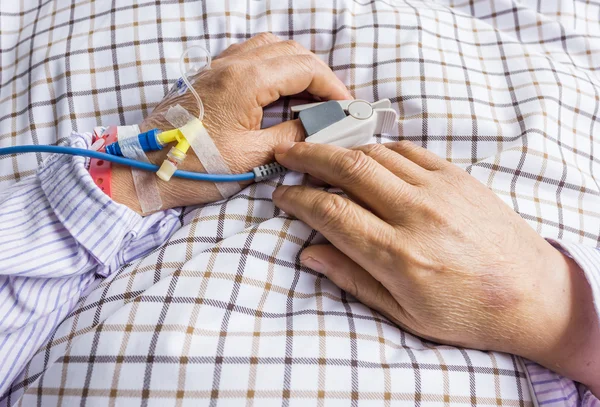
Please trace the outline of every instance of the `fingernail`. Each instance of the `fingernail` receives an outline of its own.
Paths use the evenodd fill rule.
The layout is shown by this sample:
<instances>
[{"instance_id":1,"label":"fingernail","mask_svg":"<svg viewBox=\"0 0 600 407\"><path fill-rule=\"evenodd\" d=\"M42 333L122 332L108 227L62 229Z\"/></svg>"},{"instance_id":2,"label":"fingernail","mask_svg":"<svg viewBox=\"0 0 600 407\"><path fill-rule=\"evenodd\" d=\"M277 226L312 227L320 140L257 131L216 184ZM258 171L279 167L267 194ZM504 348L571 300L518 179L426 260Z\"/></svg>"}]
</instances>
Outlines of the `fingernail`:
<instances>
[{"instance_id":1,"label":"fingernail","mask_svg":"<svg viewBox=\"0 0 600 407\"><path fill-rule=\"evenodd\" d=\"M322 263L321 263L315 259L309 256L304 257L300 256L300 261L303 265L312 269L317 272L324 273L324 269L325 269Z\"/></svg>"},{"instance_id":2,"label":"fingernail","mask_svg":"<svg viewBox=\"0 0 600 407\"><path fill-rule=\"evenodd\" d=\"M275 151L274 149L275 154L284 154L292 147L297 143L294 142L283 142L275 147Z\"/></svg>"}]
</instances>

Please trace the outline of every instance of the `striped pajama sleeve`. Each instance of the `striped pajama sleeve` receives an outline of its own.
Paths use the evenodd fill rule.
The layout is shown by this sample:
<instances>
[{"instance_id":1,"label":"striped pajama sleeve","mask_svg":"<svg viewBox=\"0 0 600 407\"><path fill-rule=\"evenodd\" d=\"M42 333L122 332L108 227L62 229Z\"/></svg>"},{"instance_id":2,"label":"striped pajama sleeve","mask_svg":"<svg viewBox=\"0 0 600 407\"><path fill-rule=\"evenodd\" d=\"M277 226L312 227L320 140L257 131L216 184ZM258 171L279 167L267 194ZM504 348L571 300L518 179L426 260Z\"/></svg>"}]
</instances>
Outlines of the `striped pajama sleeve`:
<instances>
[{"instance_id":1,"label":"striped pajama sleeve","mask_svg":"<svg viewBox=\"0 0 600 407\"><path fill-rule=\"evenodd\" d=\"M128 208L113 201L95 186L85 167L86 158L61 155L54 155L49 157L35 175L13 185L0 194L0 394L4 393L26 364L73 308L82 295L96 280L97 276L106 277L124 265L147 253L165 241L179 225L178 211L174 210L160 212L144 218ZM73 147L90 148L91 134L73 134L69 142Z\"/></svg>"}]
</instances>

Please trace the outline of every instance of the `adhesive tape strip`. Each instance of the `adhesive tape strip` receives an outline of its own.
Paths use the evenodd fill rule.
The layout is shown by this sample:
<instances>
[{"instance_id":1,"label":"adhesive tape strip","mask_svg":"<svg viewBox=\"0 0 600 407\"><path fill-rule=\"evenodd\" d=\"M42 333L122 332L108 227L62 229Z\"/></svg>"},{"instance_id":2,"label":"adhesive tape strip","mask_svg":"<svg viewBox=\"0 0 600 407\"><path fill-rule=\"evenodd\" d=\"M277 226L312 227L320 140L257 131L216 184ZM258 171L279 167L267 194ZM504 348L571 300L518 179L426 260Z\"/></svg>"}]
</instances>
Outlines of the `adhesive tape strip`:
<instances>
[{"instance_id":1,"label":"adhesive tape strip","mask_svg":"<svg viewBox=\"0 0 600 407\"><path fill-rule=\"evenodd\" d=\"M160 195L160 191L158 187L154 173L131 168L134 185L142 213L146 214L160 210L163 205ZM140 144L138 137L140 131L138 126L118 126L118 142L122 152L125 157L148 163L150 163Z\"/></svg>"},{"instance_id":2,"label":"adhesive tape strip","mask_svg":"<svg viewBox=\"0 0 600 407\"><path fill-rule=\"evenodd\" d=\"M207 173L214 174L231 174L230 170L213 141L208 132L200 120L192 115L180 105L176 105L168 110L165 117L172 125L180 130L185 137ZM223 198L228 198L241 190L240 184L234 182L229 182L225 183L214 183Z\"/></svg>"},{"instance_id":3,"label":"adhesive tape strip","mask_svg":"<svg viewBox=\"0 0 600 407\"><path fill-rule=\"evenodd\" d=\"M189 112L178 104L174 106L171 106L165 114L165 117L167 121L176 128L184 127L190 120L194 118Z\"/></svg>"}]
</instances>

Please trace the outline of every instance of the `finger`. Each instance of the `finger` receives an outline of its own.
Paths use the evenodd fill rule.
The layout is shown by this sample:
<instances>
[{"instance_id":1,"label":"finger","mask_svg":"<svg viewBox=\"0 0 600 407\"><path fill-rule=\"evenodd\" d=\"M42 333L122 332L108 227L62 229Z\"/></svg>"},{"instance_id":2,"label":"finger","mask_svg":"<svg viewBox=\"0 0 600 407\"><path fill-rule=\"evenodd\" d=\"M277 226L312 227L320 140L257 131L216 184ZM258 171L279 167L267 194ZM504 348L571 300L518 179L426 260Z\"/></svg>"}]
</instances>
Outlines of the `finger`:
<instances>
[{"instance_id":1,"label":"finger","mask_svg":"<svg viewBox=\"0 0 600 407\"><path fill-rule=\"evenodd\" d=\"M258 139L265 140L268 144L265 148L272 149L277 145L284 142L302 141L305 137L305 132L303 127L298 119L281 122L278 124L268 128L257 130L258 134Z\"/></svg>"},{"instance_id":2,"label":"finger","mask_svg":"<svg viewBox=\"0 0 600 407\"><path fill-rule=\"evenodd\" d=\"M296 41L292 40L280 40L280 41L253 48L240 55L240 58L256 61L259 61L283 56L302 55L313 55L311 52Z\"/></svg>"},{"instance_id":3,"label":"finger","mask_svg":"<svg viewBox=\"0 0 600 407\"><path fill-rule=\"evenodd\" d=\"M253 92L257 98L257 103L261 106L266 106L283 96L294 95L306 90L313 95L329 100L339 100L348 99L352 97L345 85L337 78L330 68L320 62L315 55L301 55L283 56L265 60L255 63L251 63L243 79L245 87L249 87L248 91ZM248 78L254 78L250 82Z\"/></svg>"},{"instance_id":4,"label":"finger","mask_svg":"<svg viewBox=\"0 0 600 407\"><path fill-rule=\"evenodd\" d=\"M335 247L331 245L314 245L306 248L300 255L300 260L303 265L323 274L337 286L353 296L367 306L378 311L399 325L403 325L404 310L385 287L367 271Z\"/></svg>"},{"instance_id":5,"label":"finger","mask_svg":"<svg viewBox=\"0 0 600 407\"><path fill-rule=\"evenodd\" d=\"M422 185L428 175L427 171L412 161L392 150L385 145L379 144L369 144L354 148L358 150L362 151L398 177L407 182L413 185Z\"/></svg>"},{"instance_id":6,"label":"finger","mask_svg":"<svg viewBox=\"0 0 600 407\"><path fill-rule=\"evenodd\" d=\"M385 249L390 247L392 241L397 244L396 231L372 213L347 199L343 197L305 186L280 186L273 194L273 201L275 205L287 213L303 221L311 227L322 233L328 240L342 251L346 253L356 262L363 267L375 265L378 270L383 271L385 265L393 265L392 251Z\"/></svg>"},{"instance_id":7,"label":"finger","mask_svg":"<svg viewBox=\"0 0 600 407\"><path fill-rule=\"evenodd\" d=\"M262 46L278 42L282 40L273 34L269 32L265 32L258 34L248 40L244 42L233 44L231 45L218 56L218 58L223 58L227 57L241 54Z\"/></svg>"},{"instance_id":8,"label":"finger","mask_svg":"<svg viewBox=\"0 0 600 407\"><path fill-rule=\"evenodd\" d=\"M275 147L275 157L278 162L287 168L296 171L309 174L324 181L331 185L339 187L365 204L384 220L388 220L397 215L404 209L408 209L409 204L413 201L417 192L416 188L397 177L391 172L365 153L359 150L350 150L335 146L302 142L304 143L295 143L290 147L286 144ZM394 214L389 210L393 208Z\"/></svg>"},{"instance_id":9,"label":"finger","mask_svg":"<svg viewBox=\"0 0 600 407\"><path fill-rule=\"evenodd\" d=\"M304 130L298 119L283 122L268 128L251 131L245 142L244 148L244 152L248 157L252 157L252 162L254 166L262 165L266 162L274 162L273 149L282 142L297 141L302 141L304 138Z\"/></svg>"},{"instance_id":10,"label":"finger","mask_svg":"<svg viewBox=\"0 0 600 407\"><path fill-rule=\"evenodd\" d=\"M405 140L398 142L385 144L385 146L410 160L426 170L435 171L448 167L449 163L432 152L425 149L407 140Z\"/></svg>"}]
</instances>

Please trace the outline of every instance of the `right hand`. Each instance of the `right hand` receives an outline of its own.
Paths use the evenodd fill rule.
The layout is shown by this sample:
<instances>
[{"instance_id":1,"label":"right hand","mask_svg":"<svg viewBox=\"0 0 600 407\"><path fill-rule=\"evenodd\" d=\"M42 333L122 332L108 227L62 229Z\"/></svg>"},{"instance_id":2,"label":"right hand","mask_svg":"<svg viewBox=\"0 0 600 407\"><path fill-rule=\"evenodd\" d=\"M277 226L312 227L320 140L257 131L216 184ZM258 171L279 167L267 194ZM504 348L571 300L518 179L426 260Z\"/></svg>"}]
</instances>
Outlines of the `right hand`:
<instances>
[{"instance_id":1,"label":"right hand","mask_svg":"<svg viewBox=\"0 0 600 407\"><path fill-rule=\"evenodd\" d=\"M274 161L273 148L283 141L301 141L304 136L304 131L298 120L287 121L267 129L260 129L263 113L263 108L284 96L297 94L305 91L324 100L336 100L351 99L351 94L325 63L295 41L283 41L271 33L262 33L243 43L232 45L214 60L210 69L202 72L197 78L193 85L203 101L205 112L203 122L232 173L241 173L249 171L254 167ZM205 203L222 199L214 184L173 178L168 182L158 181L164 209L181 206ZM167 130L173 128L163 117L170 106L179 104L195 116L199 112L191 91L175 98L163 100L140 126L141 131L157 128ZM140 212L129 168L116 166L113 178L116 200ZM204 172L203 167L191 149L181 169L191 171ZM170 148L166 147L161 151L148 155L150 160L157 165L161 164Z\"/></svg>"},{"instance_id":2,"label":"right hand","mask_svg":"<svg viewBox=\"0 0 600 407\"><path fill-rule=\"evenodd\" d=\"M308 186L281 186L272 194L275 205L320 232L332 244L310 246L302 251L300 262L327 276L330 280L365 304L381 312L407 331L436 342L470 348L508 352L525 357L597 391L600 386L600 328L590 285L579 266L536 233L524 220L489 189L465 171L430 152L407 141L383 145L373 144L350 150L335 146L309 143L287 143L276 147L276 159L288 169L308 174L328 184L339 187L354 200Z\"/></svg>"}]
</instances>

